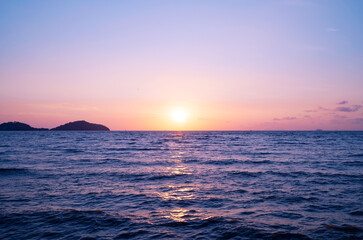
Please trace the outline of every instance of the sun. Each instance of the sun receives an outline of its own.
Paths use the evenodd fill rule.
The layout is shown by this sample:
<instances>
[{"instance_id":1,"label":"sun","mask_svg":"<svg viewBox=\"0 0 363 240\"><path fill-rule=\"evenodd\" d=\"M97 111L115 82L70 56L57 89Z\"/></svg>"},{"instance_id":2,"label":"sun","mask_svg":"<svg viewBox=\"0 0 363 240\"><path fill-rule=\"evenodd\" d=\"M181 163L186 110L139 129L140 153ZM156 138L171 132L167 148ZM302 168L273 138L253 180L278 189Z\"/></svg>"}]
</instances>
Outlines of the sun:
<instances>
[{"instance_id":1,"label":"sun","mask_svg":"<svg viewBox=\"0 0 363 240\"><path fill-rule=\"evenodd\" d=\"M182 109L176 109L172 111L171 116L173 121L179 123L184 123L186 120L187 116L186 112Z\"/></svg>"}]
</instances>

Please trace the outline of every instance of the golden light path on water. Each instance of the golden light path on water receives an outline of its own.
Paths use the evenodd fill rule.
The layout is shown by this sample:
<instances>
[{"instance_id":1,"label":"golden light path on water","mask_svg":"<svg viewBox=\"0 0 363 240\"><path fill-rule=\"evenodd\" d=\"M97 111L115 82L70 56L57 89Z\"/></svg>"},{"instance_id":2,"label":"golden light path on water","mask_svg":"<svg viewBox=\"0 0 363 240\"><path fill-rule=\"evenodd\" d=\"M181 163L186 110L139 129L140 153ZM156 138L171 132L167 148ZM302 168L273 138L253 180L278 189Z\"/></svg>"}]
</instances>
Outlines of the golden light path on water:
<instances>
[{"instance_id":1,"label":"golden light path on water","mask_svg":"<svg viewBox=\"0 0 363 240\"><path fill-rule=\"evenodd\" d=\"M155 191L154 194L158 195L164 201L186 201L196 199L199 188L193 184L182 184L174 185L170 184L162 191ZM163 217L178 222L183 222L195 220L204 220L210 218L210 216L203 212L199 210L184 208L180 207L180 208L169 209L159 212ZM165 167L163 171L165 175L171 176L175 176L192 175L195 171L182 163L182 160L185 154L185 151L177 151L171 157L174 161L176 165L172 167ZM175 136L181 136L179 132ZM172 147L178 148L177 145Z\"/></svg>"},{"instance_id":2,"label":"golden light path on water","mask_svg":"<svg viewBox=\"0 0 363 240\"><path fill-rule=\"evenodd\" d=\"M195 220L204 220L209 218L211 217L202 214L194 210L190 210L183 208L179 208L168 211L165 211L165 216L163 217L171 219L177 222L183 222Z\"/></svg>"}]
</instances>

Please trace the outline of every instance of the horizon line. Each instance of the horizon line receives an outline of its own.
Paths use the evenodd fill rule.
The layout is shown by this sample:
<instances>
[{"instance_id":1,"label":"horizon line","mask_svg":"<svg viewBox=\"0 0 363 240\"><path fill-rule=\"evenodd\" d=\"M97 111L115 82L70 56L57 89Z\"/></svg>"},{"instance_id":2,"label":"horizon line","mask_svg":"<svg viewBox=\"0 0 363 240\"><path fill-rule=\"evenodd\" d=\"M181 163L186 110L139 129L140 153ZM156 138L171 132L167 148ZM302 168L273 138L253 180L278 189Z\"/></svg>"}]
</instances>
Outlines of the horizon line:
<instances>
[{"instance_id":1,"label":"horizon line","mask_svg":"<svg viewBox=\"0 0 363 240\"><path fill-rule=\"evenodd\" d=\"M355 132L363 131L363 129L361 130L330 130L316 129L314 130L111 130L108 132L264 132L268 131L270 132L287 131L291 131L310 132L323 132L342 131L340 132L347 131L357 131Z\"/></svg>"}]
</instances>

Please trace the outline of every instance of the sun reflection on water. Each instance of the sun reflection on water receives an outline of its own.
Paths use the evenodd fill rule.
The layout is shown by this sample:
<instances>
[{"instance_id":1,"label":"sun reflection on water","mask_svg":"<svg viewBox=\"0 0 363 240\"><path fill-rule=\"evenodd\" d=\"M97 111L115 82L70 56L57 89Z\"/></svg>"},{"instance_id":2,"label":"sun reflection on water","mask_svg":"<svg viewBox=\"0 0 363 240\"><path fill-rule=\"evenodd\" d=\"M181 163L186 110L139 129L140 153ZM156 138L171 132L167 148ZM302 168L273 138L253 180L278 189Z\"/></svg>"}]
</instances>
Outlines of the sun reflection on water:
<instances>
[{"instance_id":1,"label":"sun reflection on water","mask_svg":"<svg viewBox=\"0 0 363 240\"><path fill-rule=\"evenodd\" d=\"M169 173L171 175L190 175L192 174L192 170L183 165L179 164L181 165L178 165L174 167L167 167L165 168L165 172Z\"/></svg>"},{"instance_id":2,"label":"sun reflection on water","mask_svg":"<svg viewBox=\"0 0 363 240\"><path fill-rule=\"evenodd\" d=\"M177 153L171 156L172 157L170 158L175 160L175 162L180 163L182 159L185 154L186 153L182 151L178 151Z\"/></svg>"},{"instance_id":3,"label":"sun reflection on water","mask_svg":"<svg viewBox=\"0 0 363 240\"><path fill-rule=\"evenodd\" d=\"M183 160L188 152L183 149L183 146L180 141L182 140L183 136L183 132L177 132L173 137L174 141L168 142L169 148L173 150L169 156L172 161L173 165L162 168L163 175L172 176L171 180L179 183L173 183L169 182L168 185L161 186L154 190L154 194L159 196L163 201L169 201L168 205L178 204L178 201L183 201L188 202L192 201L196 199L198 194L199 188L188 182L189 176L194 174L196 169L190 166L183 164ZM170 219L176 222L184 222L196 220L204 220L210 218L204 211L199 211L192 209L183 208L174 206L172 209L167 209L159 211L159 214L164 218ZM174 176L182 176L180 177L174 178Z\"/></svg>"},{"instance_id":4,"label":"sun reflection on water","mask_svg":"<svg viewBox=\"0 0 363 240\"><path fill-rule=\"evenodd\" d=\"M194 187L188 186L179 186L169 185L167 191L161 192L156 192L156 194L160 196L163 200L191 200L196 198L194 193L195 189Z\"/></svg>"},{"instance_id":5,"label":"sun reflection on water","mask_svg":"<svg viewBox=\"0 0 363 240\"><path fill-rule=\"evenodd\" d=\"M182 208L175 208L177 209L168 210L163 213L163 216L166 218L171 219L174 221L179 222L183 222L195 220L204 220L210 218L210 217L194 210L190 210Z\"/></svg>"}]
</instances>

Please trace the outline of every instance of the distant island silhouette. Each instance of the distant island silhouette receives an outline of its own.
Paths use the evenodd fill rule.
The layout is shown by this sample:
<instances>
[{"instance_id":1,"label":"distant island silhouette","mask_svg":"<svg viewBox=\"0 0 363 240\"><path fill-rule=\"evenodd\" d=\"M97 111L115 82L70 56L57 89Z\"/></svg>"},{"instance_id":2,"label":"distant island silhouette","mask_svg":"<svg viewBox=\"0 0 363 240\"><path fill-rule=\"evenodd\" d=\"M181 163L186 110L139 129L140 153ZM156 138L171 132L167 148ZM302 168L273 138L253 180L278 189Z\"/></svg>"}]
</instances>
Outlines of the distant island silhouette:
<instances>
[{"instance_id":1,"label":"distant island silhouette","mask_svg":"<svg viewBox=\"0 0 363 240\"><path fill-rule=\"evenodd\" d=\"M92 123L82 120L78 121L76 121L67 123L51 129L43 128L35 128L30 126L30 125L24 123L13 121L15 122L8 122L0 124L0 131L45 131L49 130L54 131L110 131L110 129L104 125Z\"/></svg>"},{"instance_id":2,"label":"distant island silhouette","mask_svg":"<svg viewBox=\"0 0 363 240\"><path fill-rule=\"evenodd\" d=\"M110 131L110 129L105 126L100 124L90 123L83 120L79 121L70 122L52 129L50 130L61 131Z\"/></svg>"},{"instance_id":3,"label":"distant island silhouette","mask_svg":"<svg viewBox=\"0 0 363 240\"><path fill-rule=\"evenodd\" d=\"M0 124L0 131L46 131L50 129L44 128L35 128L30 126L30 125L24 123L13 121L15 122L9 122Z\"/></svg>"}]
</instances>

